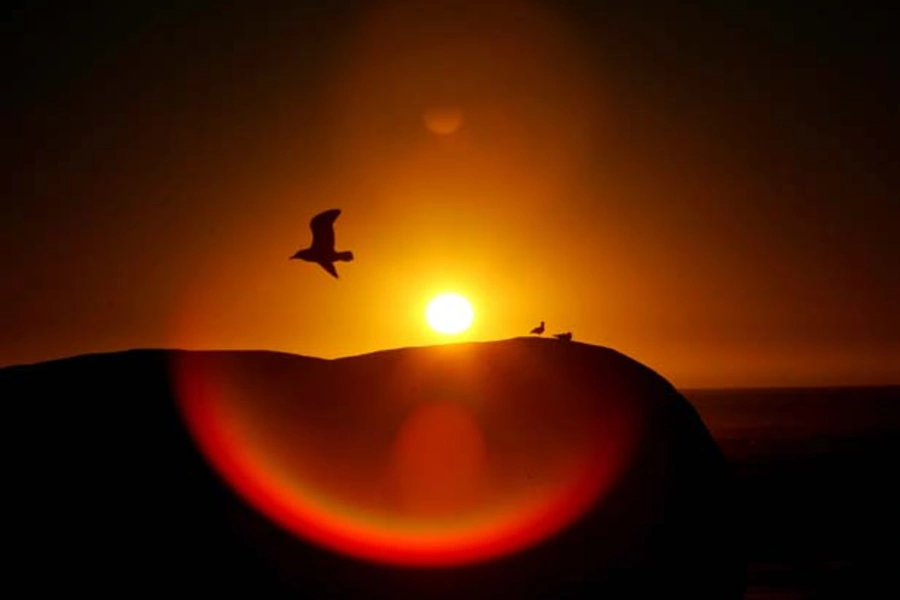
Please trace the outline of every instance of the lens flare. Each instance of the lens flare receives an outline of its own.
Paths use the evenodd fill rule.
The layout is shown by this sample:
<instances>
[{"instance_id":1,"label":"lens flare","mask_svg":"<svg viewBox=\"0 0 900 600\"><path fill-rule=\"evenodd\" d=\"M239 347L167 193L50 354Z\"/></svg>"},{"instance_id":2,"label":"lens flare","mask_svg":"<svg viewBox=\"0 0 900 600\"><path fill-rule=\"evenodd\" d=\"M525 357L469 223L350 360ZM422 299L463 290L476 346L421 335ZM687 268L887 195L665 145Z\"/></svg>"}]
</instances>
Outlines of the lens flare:
<instances>
[{"instance_id":1,"label":"lens flare","mask_svg":"<svg viewBox=\"0 0 900 600\"><path fill-rule=\"evenodd\" d=\"M182 358L173 364L173 377L183 418L199 449L219 476L238 494L261 513L301 539L339 553L379 563L424 567L440 567L485 561L538 544L568 526L603 497L628 459L633 429L625 413L592 410L589 399L565 392L553 402L539 403L506 387L507 378L491 379L491 367L475 368L481 361L444 352L439 360L387 365L375 369L344 359L330 361L290 356L292 368L222 358ZM540 372L525 365L525 373Z\"/></svg>"},{"instance_id":2,"label":"lens flare","mask_svg":"<svg viewBox=\"0 0 900 600\"><path fill-rule=\"evenodd\" d=\"M439 135L448 135L457 131L461 126L463 122L463 115L460 109L453 107L433 107L426 110L423 115L423 120L428 130Z\"/></svg>"}]
</instances>

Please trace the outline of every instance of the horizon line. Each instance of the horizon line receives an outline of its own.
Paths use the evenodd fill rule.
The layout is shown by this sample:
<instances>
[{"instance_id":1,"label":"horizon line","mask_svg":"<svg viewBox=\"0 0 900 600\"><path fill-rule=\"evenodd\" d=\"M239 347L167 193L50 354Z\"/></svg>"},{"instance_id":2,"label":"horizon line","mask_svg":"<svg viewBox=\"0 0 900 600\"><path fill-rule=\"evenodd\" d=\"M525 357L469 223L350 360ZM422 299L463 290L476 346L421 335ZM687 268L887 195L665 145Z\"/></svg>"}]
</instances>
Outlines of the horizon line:
<instances>
[{"instance_id":1,"label":"horizon line","mask_svg":"<svg viewBox=\"0 0 900 600\"><path fill-rule=\"evenodd\" d=\"M139 352L154 353L173 353L177 352L192 353L245 353L276 354L305 359L332 361L363 357L388 352L432 348L444 346L456 346L518 341L576 344L615 352L633 360L638 360L611 347L575 340L564 342L547 337L527 336L516 337L493 340L474 340L405 346L401 346L332 357L325 357L302 354L288 351L263 348L189 348L167 347L129 347L116 350L104 350L67 355L26 363L13 363L0 366L0 372L9 369L32 367L84 357L95 357ZM682 392L747 391L835 390L850 389L900 388L900 382L813 384L732 384L700 385L676 385L670 381L674 388Z\"/></svg>"}]
</instances>

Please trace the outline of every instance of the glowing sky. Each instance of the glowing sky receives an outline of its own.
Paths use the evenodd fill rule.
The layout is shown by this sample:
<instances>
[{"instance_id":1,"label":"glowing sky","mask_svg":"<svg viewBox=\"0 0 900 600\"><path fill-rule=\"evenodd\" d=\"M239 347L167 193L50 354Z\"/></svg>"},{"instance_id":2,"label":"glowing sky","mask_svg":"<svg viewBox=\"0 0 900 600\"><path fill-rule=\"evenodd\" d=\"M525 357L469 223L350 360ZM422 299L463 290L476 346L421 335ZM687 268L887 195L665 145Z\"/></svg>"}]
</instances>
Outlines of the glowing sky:
<instances>
[{"instance_id":1,"label":"glowing sky","mask_svg":"<svg viewBox=\"0 0 900 600\"><path fill-rule=\"evenodd\" d=\"M882 15L753 3L755 8L683 7L680 2L613 11L588 2L442 0L434 2L340 3L340 8L297 6L287 11L198 5L192 10L133 3L115 9L65 6L21 9L8 18L4 164L4 198L0 221L0 365L129 347L268 348L326 357L444 341L424 323L425 305L437 292L455 291L471 299L479 318L460 339L496 339L521 335L544 319L550 332L572 331L579 340L616 347L684 386L899 382L900 378L900 286L898 282L898 87L889 73L889 36ZM286 259L308 240L308 217L331 206L344 209L337 228L338 245L357 255L334 281L317 267Z\"/></svg>"}]
</instances>

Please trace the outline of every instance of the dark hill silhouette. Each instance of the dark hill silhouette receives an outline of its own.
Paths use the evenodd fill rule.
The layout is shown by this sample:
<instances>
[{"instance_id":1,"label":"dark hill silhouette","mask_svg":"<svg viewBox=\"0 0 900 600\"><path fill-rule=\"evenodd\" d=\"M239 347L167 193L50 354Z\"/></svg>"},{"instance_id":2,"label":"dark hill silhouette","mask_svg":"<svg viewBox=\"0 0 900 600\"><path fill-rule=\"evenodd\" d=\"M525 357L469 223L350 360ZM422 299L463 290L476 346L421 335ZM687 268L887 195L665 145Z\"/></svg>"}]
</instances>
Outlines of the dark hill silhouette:
<instances>
[{"instance_id":1,"label":"dark hill silhouette","mask_svg":"<svg viewBox=\"0 0 900 600\"><path fill-rule=\"evenodd\" d=\"M744 573L736 501L724 458L692 406L661 375L608 348L532 338L505 341L392 350L334 360L261 352L203 352L143 350L85 356L0 370L0 391L15 456L7 484L7 547L16 558L6 568L36 592L130 593L139 590L327 598L639 598L676 596L730 599L743 597ZM375 467L385 440L414 406L435 399L469 404L484 430L496 492L518 494L532 477L552 477L572 448L603 447L602 460L622 468L580 519L535 546L481 563L443 568L411 568L364 562L302 541L264 517L227 486L198 450L178 407L175 390L184 390L185 372L197 393L209 393L211 383L227 378L232 410L252 412L258 448L270 448L272 466L300 447L307 447L309 486L325 485L336 498L358 497L393 510L391 502L371 492L366 473L352 475L350 466ZM515 476L518 467L535 472Z\"/></svg>"}]
</instances>

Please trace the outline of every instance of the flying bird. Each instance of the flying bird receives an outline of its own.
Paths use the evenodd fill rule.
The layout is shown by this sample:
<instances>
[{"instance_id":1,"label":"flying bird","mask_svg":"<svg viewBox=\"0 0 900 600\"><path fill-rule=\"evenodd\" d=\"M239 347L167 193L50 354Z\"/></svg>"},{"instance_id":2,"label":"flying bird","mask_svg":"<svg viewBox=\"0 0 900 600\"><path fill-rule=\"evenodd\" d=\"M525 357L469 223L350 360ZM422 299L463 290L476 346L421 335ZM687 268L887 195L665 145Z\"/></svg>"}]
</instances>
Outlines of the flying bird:
<instances>
[{"instance_id":1,"label":"flying bird","mask_svg":"<svg viewBox=\"0 0 900 600\"><path fill-rule=\"evenodd\" d=\"M545 325L544 321L541 321L539 326L538 326L534 328L529 332L532 334L541 335L544 333L545 329Z\"/></svg>"},{"instance_id":2,"label":"flying bird","mask_svg":"<svg viewBox=\"0 0 900 600\"><path fill-rule=\"evenodd\" d=\"M565 342L571 341L572 337L572 333L570 332L564 332L566 333L562 333L554 334L554 337L562 341L567 341Z\"/></svg>"},{"instance_id":3,"label":"flying bird","mask_svg":"<svg viewBox=\"0 0 900 600\"><path fill-rule=\"evenodd\" d=\"M335 252L335 240L334 223L341 213L341 209L330 209L313 217L310 222L310 227L312 234L312 241L310 247L296 251L289 259L297 259L318 264L335 278L339 277L334 263L339 261L346 262L354 260L354 254L349 251Z\"/></svg>"}]
</instances>

